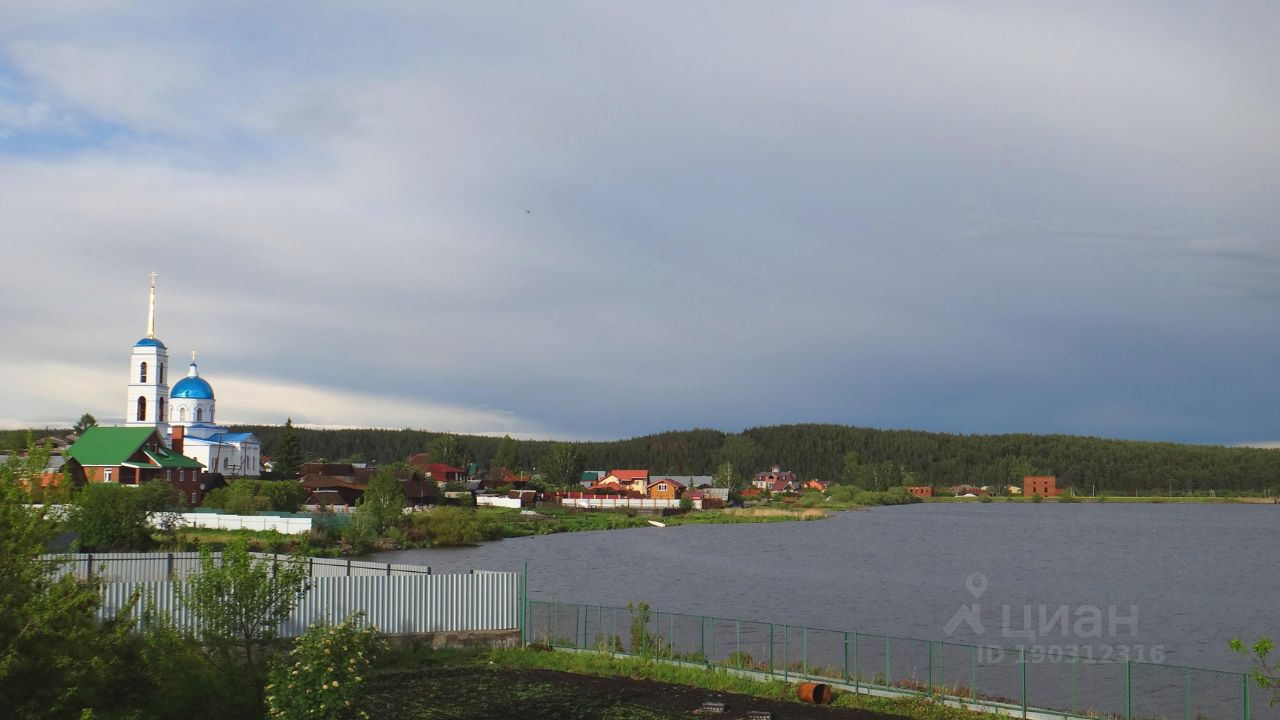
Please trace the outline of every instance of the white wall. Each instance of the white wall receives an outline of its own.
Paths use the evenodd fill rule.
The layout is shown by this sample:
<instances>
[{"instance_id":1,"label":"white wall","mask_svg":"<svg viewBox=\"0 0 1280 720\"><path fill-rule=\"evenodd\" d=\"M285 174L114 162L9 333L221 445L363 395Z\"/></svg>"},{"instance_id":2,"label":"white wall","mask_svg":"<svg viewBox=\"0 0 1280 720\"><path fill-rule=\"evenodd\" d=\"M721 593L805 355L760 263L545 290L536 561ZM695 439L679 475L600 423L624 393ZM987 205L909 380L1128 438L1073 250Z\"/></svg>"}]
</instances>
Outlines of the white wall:
<instances>
[{"instance_id":1,"label":"white wall","mask_svg":"<svg viewBox=\"0 0 1280 720\"><path fill-rule=\"evenodd\" d=\"M274 530L283 534L302 534L310 532L312 524L311 518L289 518L274 516L246 516L215 513L157 513L151 517L151 524L158 527L169 517L176 517L179 525L185 527L224 529Z\"/></svg>"},{"instance_id":2,"label":"white wall","mask_svg":"<svg viewBox=\"0 0 1280 720\"><path fill-rule=\"evenodd\" d=\"M487 506L509 508L521 508L522 504L520 499L507 497L478 495L475 499L477 506Z\"/></svg>"}]
</instances>

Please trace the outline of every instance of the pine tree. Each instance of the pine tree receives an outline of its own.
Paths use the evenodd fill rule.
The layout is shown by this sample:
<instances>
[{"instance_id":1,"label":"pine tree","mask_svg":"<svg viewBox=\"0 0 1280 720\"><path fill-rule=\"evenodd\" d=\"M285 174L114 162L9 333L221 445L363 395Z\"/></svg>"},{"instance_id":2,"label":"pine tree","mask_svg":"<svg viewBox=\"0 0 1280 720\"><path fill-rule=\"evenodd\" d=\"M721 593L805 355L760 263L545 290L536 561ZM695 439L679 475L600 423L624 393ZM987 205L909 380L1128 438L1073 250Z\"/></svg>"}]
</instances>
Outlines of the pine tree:
<instances>
[{"instance_id":1,"label":"pine tree","mask_svg":"<svg viewBox=\"0 0 1280 720\"><path fill-rule=\"evenodd\" d=\"M291 417L286 422L273 463L273 475L281 479L293 479L299 477L304 460L297 435L293 427Z\"/></svg>"},{"instance_id":2,"label":"pine tree","mask_svg":"<svg viewBox=\"0 0 1280 720\"><path fill-rule=\"evenodd\" d=\"M514 472L518 470L518 464L517 447L515 441L508 435L503 437L499 443L491 465L496 468L504 468L509 471Z\"/></svg>"}]
</instances>

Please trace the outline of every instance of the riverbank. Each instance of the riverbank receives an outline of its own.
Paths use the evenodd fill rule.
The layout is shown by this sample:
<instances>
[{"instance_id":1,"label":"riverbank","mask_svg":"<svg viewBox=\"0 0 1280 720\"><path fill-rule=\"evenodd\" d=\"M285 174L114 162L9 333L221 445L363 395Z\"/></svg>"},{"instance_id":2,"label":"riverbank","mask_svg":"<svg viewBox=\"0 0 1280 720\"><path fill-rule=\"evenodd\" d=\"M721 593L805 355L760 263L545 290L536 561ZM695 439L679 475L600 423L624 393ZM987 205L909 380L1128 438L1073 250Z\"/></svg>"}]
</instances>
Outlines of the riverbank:
<instances>
[{"instance_id":1,"label":"riverbank","mask_svg":"<svg viewBox=\"0 0 1280 720\"><path fill-rule=\"evenodd\" d=\"M646 660L597 655L518 649L471 653L410 650L389 654L368 679L363 707L373 720L394 719L523 717L531 720L554 719L662 720L688 717L705 702L724 702L728 717L744 717L749 710L767 711L774 717L803 720L888 720L897 716L923 720L988 720L991 716L915 699L893 699L839 692L831 705L822 707L798 702L795 684L748 679L723 671L675 666Z\"/></svg>"},{"instance_id":2,"label":"riverbank","mask_svg":"<svg viewBox=\"0 0 1280 720\"><path fill-rule=\"evenodd\" d=\"M1103 496L1043 497L1038 500L1021 496L996 496L985 500L981 497L933 497L923 498L924 503L962 503L985 502L1018 503L1057 502L1065 504L1078 503L1132 504L1137 503L1160 504L1170 503L1185 504L1230 504L1235 503L1258 504L1276 504L1277 498L1249 497L1201 497L1167 496Z\"/></svg>"},{"instance_id":3,"label":"riverbank","mask_svg":"<svg viewBox=\"0 0 1280 720\"><path fill-rule=\"evenodd\" d=\"M158 533L154 537L162 550L193 551L207 544L216 550L234 538L245 538L254 552L293 553L315 557L361 556L370 552L468 546L495 540L565 533L651 527L651 520L667 526L812 521L829 517L828 511L820 509L759 507L685 512L673 515L634 515L623 512L569 510L557 507L540 508L527 512L503 508L444 507L411 514L410 529L393 531L385 537L370 539L357 546L347 541L340 529L332 526L318 527L307 535L286 535L271 531L184 528L173 535ZM432 531L435 523L447 526L448 532Z\"/></svg>"}]
</instances>

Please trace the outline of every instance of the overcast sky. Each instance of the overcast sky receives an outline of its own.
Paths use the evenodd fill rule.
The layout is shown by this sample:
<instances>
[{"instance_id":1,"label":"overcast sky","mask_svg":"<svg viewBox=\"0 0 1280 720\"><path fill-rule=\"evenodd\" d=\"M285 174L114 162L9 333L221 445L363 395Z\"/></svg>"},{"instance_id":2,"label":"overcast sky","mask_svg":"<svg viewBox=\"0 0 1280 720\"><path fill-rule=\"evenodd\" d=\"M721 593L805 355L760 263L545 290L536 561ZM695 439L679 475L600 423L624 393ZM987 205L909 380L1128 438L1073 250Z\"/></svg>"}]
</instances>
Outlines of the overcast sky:
<instances>
[{"instance_id":1,"label":"overcast sky","mask_svg":"<svg viewBox=\"0 0 1280 720\"><path fill-rule=\"evenodd\" d=\"M417 428L575 438L614 438L680 428L823 422L960 432L1052 432L1229 444L1280 439L1280 43L1280 6L1273 2L1197 3L768 2L134 3L5 3L0 23L0 425L67 423L87 411L107 421L123 417L129 348L145 331L147 272L159 273L158 335L172 350L176 377L194 347L225 421Z\"/></svg>"}]
</instances>

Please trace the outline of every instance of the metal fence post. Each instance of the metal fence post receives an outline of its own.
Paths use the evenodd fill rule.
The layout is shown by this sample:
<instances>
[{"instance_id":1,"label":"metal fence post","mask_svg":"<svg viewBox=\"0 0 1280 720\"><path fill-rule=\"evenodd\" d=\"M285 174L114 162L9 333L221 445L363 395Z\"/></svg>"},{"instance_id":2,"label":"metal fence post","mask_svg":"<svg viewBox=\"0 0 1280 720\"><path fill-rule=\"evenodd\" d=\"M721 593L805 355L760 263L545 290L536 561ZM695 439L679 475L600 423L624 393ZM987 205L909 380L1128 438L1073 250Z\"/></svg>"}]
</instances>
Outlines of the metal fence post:
<instances>
[{"instance_id":1,"label":"metal fence post","mask_svg":"<svg viewBox=\"0 0 1280 720\"><path fill-rule=\"evenodd\" d=\"M167 578L171 580L175 580L174 554L171 552L167 553L166 574Z\"/></svg>"},{"instance_id":2,"label":"metal fence post","mask_svg":"<svg viewBox=\"0 0 1280 720\"><path fill-rule=\"evenodd\" d=\"M802 674L808 677L807 654L807 645L808 627L806 626L802 628Z\"/></svg>"},{"instance_id":3,"label":"metal fence post","mask_svg":"<svg viewBox=\"0 0 1280 720\"><path fill-rule=\"evenodd\" d=\"M1025 720L1027 716L1027 674L1025 658L1025 648L1021 648L1019 658L1021 670L1021 694L1022 716Z\"/></svg>"},{"instance_id":4,"label":"metal fence post","mask_svg":"<svg viewBox=\"0 0 1280 720\"><path fill-rule=\"evenodd\" d=\"M789 681L789 625L784 624L784 656L783 660L784 672L784 679Z\"/></svg>"},{"instance_id":5,"label":"metal fence post","mask_svg":"<svg viewBox=\"0 0 1280 720\"><path fill-rule=\"evenodd\" d=\"M741 653L741 621L736 619L735 620L735 667L741 667L742 656Z\"/></svg>"},{"instance_id":6,"label":"metal fence post","mask_svg":"<svg viewBox=\"0 0 1280 720\"><path fill-rule=\"evenodd\" d=\"M580 606L574 603L574 611L575 615L574 622L574 626L573 645L579 647L578 641L579 635L579 616Z\"/></svg>"},{"instance_id":7,"label":"metal fence post","mask_svg":"<svg viewBox=\"0 0 1280 720\"><path fill-rule=\"evenodd\" d=\"M709 635L710 643L709 642L710 647L704 650L704 659L708 667L712 664L712 656L715 651L715 644L716 622L714 617L710 619L710 631Z\"/></svg>"},{"instance_id":8,"label":"metal fence post","mask_svg":"<svg viewBox=\"0 0 1280 720\"><path fill-rule=\"evenodd\" d=\"M853 636L853 666L855 685L855 692L860 692L860 674L858 662L858 635L857 631L854 631Z\"/></svg>"},{"instance_id":9,"label":"metal fence post","mask_svg":"<svg viewBox=\"0 0 1280 720\"><path fill-rule=\"evenodd\" d=\"M1251 720L1250 685L1249 680L1250 678L1248 674L1242 674L1243 704L1243 720Z\"/></svg>"},{"instance_id":10,"label":"metal fence post","mask_svg":"<svg viewBox=\"0 0 1280 720\"><path fill-rule=\"evenodd\" d=\"M973 700L977 700L977 672L979 652L979 647L975 645L973 648L973 654L971 672L971 680L970 695Z\"/></svg>"},{"instance_id":11,"label":"metal fence post","mask_svg":"<svg viewBox=\"0 0 1280 720\"><path fill-rule=\"evenodd\" d=\"M891 642L889 637L885 635L885 666L884 687L892 687L891 676Z\"/></svg>"},{"instance_id":12,"label":"metal fence post","mask_svg":"<svg viewBox=\"0 0 1280 720\"><path fill-rule=\"evenodd\" d=\"M773 675L774 669L774 625L770 622L769 629L769 650L768 654L769 658L769 673Z\"/></svg>"},{"instance_id":13,"label":"metal fence post","mask_svg":"<svg viewBox=\"0 0 1280 720\"><path fill-rule=\"evenodd\" d=\"M844 682L847 684L849 677L849 635L847 631L843 633L843 651L842 655L843 677Z\"/></svg>"},{"instance_id":14,"label":"metal fence post","mask_svg":"<svg viewBox=\"0 0 1280 720\"><path fill-rule=\"evenodd\" d=\"M1126 719L1131 720L1133 716L1132 703L1132 661L1127 660L1125 664L1125 684L1126 706Z\"/></svg>"},{"instance_id":15,"label":"metal fence post","mask_svg":"<svg viewBox=\"0 0 1280 720\"><path fill-rule=\"evenodd\" d=\"M615 607L611 610L612 620L613 636L610 641L611 655L614 653L614 649L620 644L620 639L618 635L617 624L617 608Z\"/></svg>"},{"instance_id":16,"label":"metal fence post","mask_svg":"<svg viewBox=\"0 0 1280 720\"><path fill-rule=\"evenodd\" d=\"M931 697L933 694L933 641L927 641L927 664L928 664L926 677L927 679L927 689L926 694Z\"/></svg>"}]
</instances>

